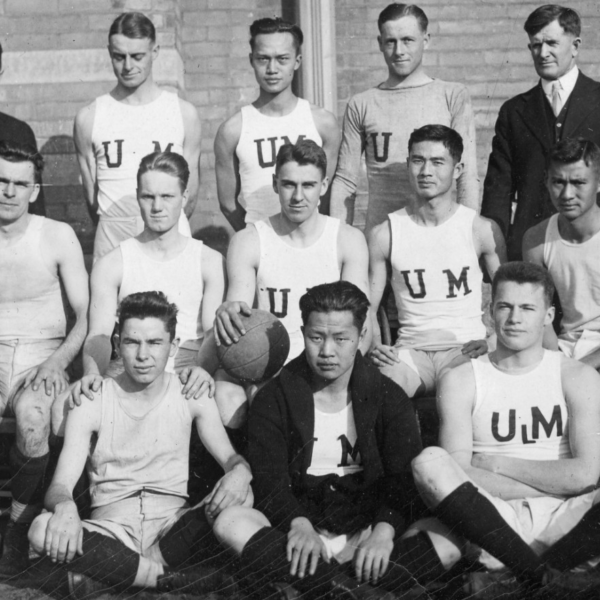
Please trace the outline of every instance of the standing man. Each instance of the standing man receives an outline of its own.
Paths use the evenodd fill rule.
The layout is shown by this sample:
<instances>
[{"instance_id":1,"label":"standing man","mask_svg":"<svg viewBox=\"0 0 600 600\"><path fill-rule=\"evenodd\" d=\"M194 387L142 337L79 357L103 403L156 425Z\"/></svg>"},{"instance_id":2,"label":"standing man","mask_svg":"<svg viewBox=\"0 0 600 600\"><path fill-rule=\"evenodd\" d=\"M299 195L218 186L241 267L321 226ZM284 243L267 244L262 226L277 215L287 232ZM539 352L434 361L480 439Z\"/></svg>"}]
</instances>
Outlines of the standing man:
<instances>
[{"instance_id":1,"label":"standing man","mask_svg":"<svg viewBox=\"0 0 600 600\"><path fill-rule=\"evenodd\" d=\"M549 270L556 287L562 311L558 346L567 356L580 360L596 369L600 369L600 260L600 209L596 201L600 186L600 148L591 141L581 139L575 140L568 139L561 142L553 148L549 157L547 183L551 200L558 213L527 231L523 240L523 254L525 260L538 264ZM548 328L547 335L554 337L553 328ZM546 339L547 348L552 343L551 339Z\"/></svg>"},{"instance_id":2,"label":"standing man","mask_svg":"<svg viewBox=\"0 0 600 600\"><path fill-rule=\"evenodd\" d=\"M523 234L529 229L555 212L545 182L546 159L551 148L560 140L582 136L600 145L600 83L592 80L579 71L576 62L581 42L581 24L579 16L574 10L556 5L545 5L532 12L523 26L529 37L529 47L535 69L541 79L534 88L507 101L500 109L484 184L482 215L496 220L506 237L509 260L518 260L521 256Z\"/></svg>"},{"instance_id":3,"label":"standing man","mask_svg":"<svg viewBox=\"0 0 600 600\"><path fill-rule=\"evenodd\" d=\"M457 203L452 194L452 185L462 172L462 140L457 132L443 125L427 125L412 132L408 144L408 177L412 192L409 205L389 215L387 222L377 225L369 234L369 269L372 321L375 326L377 312L387 281L388 266L391 268L391 283L398 309L399 333L395 347L383 345L378 330L374 333L371 358L383 373L398 383L411 398L434 392L437 380L449 369L487 351L486 332L482 319L482 273L479 265L481 258L492 275L505 259L504 242L498 226L493 222L478 216L474 210Z\"/></svg>"},{"instance_id":4,"label":"standing man","mask_svg":"<svg viewBox=\"0 0 600 600\"><path fill-rule=\"evenodd\" d=\"M379 30L378 43L388 68L388 79L376 87L356 95L349 101L344 119L343 134L338 166L331 193L331 214L349 224L353 224L355 195L360 169L360 161L363 151L366 155L369 197L365 232L384 221L390 213L406 206L412 193L406 171L408 139L413 130L428 124L439 123L455 129L464 139L464 168L457 182L458 202L476 210L479 208L479 187L477 173L474 117L468 92L464 85L430 78L424 71L422 64L423 54L429 43L428 20L422 9L415 5L394 3L386 7L379 16L378 23Z\"/></svg>"},{"instance_id":5,"label":"standing man","mask_svg":"<svg viewBox=\"0 0 600 600\"><path fill-rule=\"evenodd\" d=\"M69 225L27 213L29 204L35 201L39 192L43 158L33 147L2 141L0 145L0 298L0 412L5 415L14 415L16 419L16 440L10 454L12 504L0 567L0 577L20 574L28 565L27 529L40 510L43 498L45 473L49 458L49 439L56 431L53 412L61 412L62 404L60 396L68 389L68 377L65 371L81 348L87 330L88 282L81 248L73 230ZM75 316L75 324L67 336L66 317L60 287L65 289L67 299Z\"/></svg>"},{"instance_id":6,"label":"standing man","mask_svg":"<svg viewBox=\"0 0 600 600\"><path fill-rule=\"evenodd\" d=\"M117 82L115 88L79 111L75 120L74 137L86 200L94 221L98 221L94 246L94 261L106 254L124 240L137 235L144 229L136 198L136 174L141 158L153 152L169 151L182 154L190 166L189 199L180 217L179 229L185 235L191 235L187 219L193 212L198 190L201 127L195 108L172 93L160 89L153 80L152 68L159 52L154 25L146 15L135 13L122 13L113 23L109 31L109 52Z\"/></svg>"},{"instance_id":7,"label":"standing man","mask_svg":"<svg viewBox=\"0 0 600 600\"><path fill-rule=\"evenodd\" d=\"M331 179L335 170L339 145L339 132L336 118L332 113L296 96L292 90L292 80L302 61L301 50L303 35L300 28L279 18L265 18L255 21L250 28L250 61L260 88L258 100L244 107L220 126L215 141L217 188L221 210L235 231L240 231L248 223L253 223L279 212L279 199L273 189L273 177L278 149L285 143L294 144L304 139L313 140L325 150L329 167L327 175Z\"/></svg>"}]
</instances>

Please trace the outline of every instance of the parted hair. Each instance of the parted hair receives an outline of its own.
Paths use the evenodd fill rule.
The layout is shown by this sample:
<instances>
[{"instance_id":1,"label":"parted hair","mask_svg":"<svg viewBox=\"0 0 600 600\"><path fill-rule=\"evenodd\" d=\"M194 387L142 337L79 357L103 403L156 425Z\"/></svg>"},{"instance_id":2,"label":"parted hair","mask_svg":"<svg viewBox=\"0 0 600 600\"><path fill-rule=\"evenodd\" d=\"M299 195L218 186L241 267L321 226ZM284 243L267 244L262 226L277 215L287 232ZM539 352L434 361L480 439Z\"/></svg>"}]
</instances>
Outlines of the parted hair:
<instances>
[{"instance_id":1,"label":"parted hair","mask_svg":"<svg viewBox=\"0 0 600 600\"><path fill-rule=\"evenodd\" d=\"M583 160L586 166L593 168L596 173L600 174L600 147L592 141L582 138L568 138L559 142L553 147L548 155L546 167L549 172L552 163L570 164Z\"/></svg>"},{"instance_id":2,"label":"parted hair","mask_svg":"<svg viewBox=\"0 0 600 600\"><path fill-rule=\"evenodd\" d=\"M528 17L524 25L524 29L529 36L535 35L545 27L556 20L565 32L575 37L579 37L581 33L581 22L579 14L573 9L553 4L549 4L536 8Z\"/></svg>"},{"instance_id":3,"label":"parted hair","mask_svg":"<svg viewBox=\"0 0 600 600\"><path fill-rule=\"evenodd\" d=\"M551 275L546 269L539 265L532 263L520 261L513 261L501 265L495 274L492 283L492 306L494 301L499 284L503 282L514 282L518 284L524 284L529 283L536 286L542 287L546 304L549 308L552 305L555 291L555 287Z\"/></svg>"},{"instance_id":4,"label":"parted hair","mask_svg":"<svg viewBox=\"0 0 600 600\"><path fill-rule=\"evenodd\" d=\"M276 160L275 173L276 177L283 165L289 162L296 162L302 166L311 164L318 168L324 178L327 172L327 157L325 151L314 140L305 139L295 144L285 144L279 149Z\"/></svg>"},{"instance_id":5,"label":"parted hair","mask_svg":"<svg viewBox=\"0 0 600 600\"><path fill-rule=\"evenodd\" d=\"M108 34L109 40L112 35L120 34L133 39L142 39L147 38L154 42L156 41L156 30L154 25L150 19L142 13L138 12L126 12L121 14L113 21Z\"/></svg>"},{"instance_id":6,"label":"parted hair","mask_svg":"<svg viewBox=\"0 0 600 600\"><path fill-rule=\"evenodd\" d=\"M366 294L355 285L347 281L337 281L331 283L321 284L308 289L306 293L301 297L299 303L303 324L306 325L311 313L315 312L326 313L337 311L348 311L352 313L355 326L361 331L366 320L370 304Z\"/></svg>"},{"instance_id":7,"label":"parted hair","mask_svg":"<svg viewBox=\"0 0 600 600\"><path fill-rule=\"evenodd\" d=\"M249 42L252 50L254 50L256 37L261 34L289 33L293 36L295 49L298 54L303 43L303 33L299 26L293 23L284 20L278 17L274 18L266 17L254 21L250 27L250 38Z\"/></svg>"},{"instance_id":8,"label":"parted hair","mask_svg":"<svg viewBox=\"0 0 600 600\"><path fill-rule=\"evenodd\" d=\"M164 293L159 291L147 291L130 294L124 298L119 305L118 314L118 324L119 334L122 334L125 322L129 319L137 319L156 318L160 320L164 323L166 331L169 333L171 342L175 338L177 322L177 318L178 308L174 303L170 303Z\"/></svg>"},{"instance_id":9,"label":"parted hair","mask_svg":"<svg viewBox=\"0 0 600 600\"><path fill-rule=\"evenodd\" d=\"M142 158L137 174L137 184L139 189L142 174L152 171L156 171L165 173L178 179L181 191L184 192L187 188L190 175L189 167L187 162L183 156L174 152L154 152Z\"/></svg>"},{"instance_id":10,"label":"parted hair","mask_svg":"<svg viewBox=\"0 0 600 600\"><path fill-rule=\"evenodd\" d=\"M410 152L414 144L426 141L432 141L441 142L448 150L450 154L456 163L460 162L464 148L463 143L463 139L459 133L453 129L444 125L436 124L429 124L414 130L411 134L408 143L408 151Z\"/></svg>"},{"instance_id":11,"label":"parted hair","mask_svg":"<svg viewBox=\"0 0 600 600\"><path fill-rule=\"evenodd\" d=\"M0 158L12 163L31 162L34 169L34 182L38 184L41 182L41 177L44 166L44 161L43 157L35 147L29 144L4 140L0 142Z\"/></svg>"},{"instance_id":12,"label":"parted hair","mask_svg":"<svg viewBox=\"0 0 600 600\"><path fill-rule=\"evenodd\" d=\"M414 4L392 3L387 6L380 14L378 18L378 28L380 32L383 24L389 21L397 20L406 16L413 16L417 21L421 30L423 33L427 32L428 26L428 19L425 13L421 8Z\"/></svg>"}]
</instances>

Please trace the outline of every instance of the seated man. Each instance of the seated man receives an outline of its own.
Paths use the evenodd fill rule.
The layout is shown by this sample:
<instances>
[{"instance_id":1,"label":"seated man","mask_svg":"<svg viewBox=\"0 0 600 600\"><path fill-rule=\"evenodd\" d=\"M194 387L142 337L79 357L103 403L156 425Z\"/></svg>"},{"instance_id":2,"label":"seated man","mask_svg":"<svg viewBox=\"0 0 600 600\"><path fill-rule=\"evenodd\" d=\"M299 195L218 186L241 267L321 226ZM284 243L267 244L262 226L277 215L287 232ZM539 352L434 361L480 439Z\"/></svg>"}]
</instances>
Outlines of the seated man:
<instances>
[{"instance_id":1,"label":"seated man","mask_svg":"<svg viewBox=\"0 0 600 600\"><path fill-rule=\"evenodd\" d=\"M122 369L119 364L109 364L111 353L110 338L114 328L118 302L131 293L154 290L161 291L178 306L179 315L177 335L181 343L174 357L169 363L168 370L178 372L187 383L184 390L188 398L193 395L197 397L208 387L213 392L214 384L211 375L219 364L210 346L204 343L211 330L216 309L222 301L224 293L224 261L220 254L198 241L181 234L177 228L182 207L187 197L187 188L190 175L187 163L181 155L169 151L145 155L140 164L137 176L137 195L145 230L137 237L128 239L95 263L91 277L92 294L89 331L83 349L84 377L73 392L75 403L79 402L81 392L91 399L100 386L104 375L110 376L119 373Z\"/></svg>"},{"instance_id":2,"label":"seated man","mask_svg":"<svg viewBox=\"0 0 600 600\"><path fill-rule=\"evenodd\" d=\"M34 551L64 565L72 574L69 578L71 586L89 584L83 576L121 589L133 586L153 588L163 592L183 588L192 593L204 593L225 582L220 572L193 571L179 572L174 570L191 557L192 550L211 529L210 522L227 506L252 502L250 469L244 459L235 453L227 437L214 402L205 391L201 401L186 401L178 377L165 371L168 359L176 353L177 308L160 292L141 292L126 297L120 305L118 345L125 371L114 379L104 379L93 401L85 400L69 414L66 425L65 441L56 472L45 499L47 512L36 518L28 534ZM190 434L192 423L196 426L200 439L226 472L208 496L196 507L186 510ZM71 493L86 464L91 484L92 514L90 520L81 521Z\"/></svg>"},{"instance_id":3,"label":"seated man","mask_svg":"<svg viewBox=\"0 0 600 600\"><path fill-rule=\"evenodd\" d=\"M87 325L88 283L81 247L70 225L28 213L28 208L39 195L43 158L33 147L3 140L0 147L0 415L16 416L16 441L10 452L11 492L13 497L0 568L0 576L11 576L22 572L28 565L27 529L40 510L43 499L44 479L50 453L49 436L57 432L54 416L60 414L63 404L61 395L68 389L68 377L65 371L79 351L84 339ZM74 327L66 334L67 321L60 287L64 290L75 317ZM53 433L49 428L53 420Z\"/></svg>"},{"instance_id":4,"label":"seated man","mask_svg":"<svg viewBox=\"0 0 600 600\"><path fill-rule=\"evenodd\" d=\"M422 523L416 528L429 530L440 558L447 568L458 560L464 538L477 545L509 567L526 593L557 574L544 565L564 571L600 554L600 493L594 489L600 476L600 413L599 409L600 376L593 368L542 347L544 328L552 322L554 285L548 272L537 265L519 262L503 264L494 277L492 291L492 314L497 340L496 350L451 370L441 381L438 391L438 407L441 420L440 448L429 447L413 462L413 472L423 498L448 530L431 523ZM471 576L471 592L487 588L483 597L492 598L493 576L475 572ZM598 574L580 577L581 585L600 584ZM553 583L566 586L577 584L577 577L560 577ZM510 580L498 580L498 592L508 592ZM490 563L485 552L481 562Z\"/></svg>"},{"instance_id":5,"label":"seated man","mask_svg":"<svg viewBox=\"0 0 600 600\"><path fill-rule=\"evenodd\" d=\"M538 264L548 269L555 283L562 311L558 347L567 355L600 370L600 208L595 200L600 189L600 148L593 142L581 139L567 139L556 145L549 156L548 163L547 184L551 200L558 213L527 231L523 241L523 259ZM547 347L556 347L553 331L549 326L546 341Z\"/></svg>"},{"instance_id":6,"label":"seated man","mask_svg":"<svg viewBox=\"0 0 600 600\"><path fill-rule=\"evenodd\" d=\"M423 543L430 548L428 540L415 536L407 543L399 541L418 495L412 484L409 464L422 448L412 404L397 385L365 362L358 349L364 335L369 303L365 294L350 282L342 281L314 286L301 297L300 306L306 351L282 369L281 374L258 392L250 409L248 457L253 468L257 509L231 508L222 512L215 524L215 535L241 557L240 577L246 582L286 582L310 598L322 598L331 591L335 598L394 598L371 587L368 581L392 590L414 583L396 563L421 552ZM331 561L338 563L353 563L356 580Z\"/></svg>"},{"instance_id":7,"label":"seated man","mask_svg":"<svg viewBox=\"0 0 600 600\"><path fill-rule=\"evenodd\" d=\"M408 175L413 194L407 207L390 214L388 221L375 227L369 236L370 263L369 272L372 321L376 326L376 316L387 281L387 270L391 267L391 283L398 311L399 333L395 348L382 344L378 329L374 333L370 358L384 373L398 383L411 398L433 392L439 379L446 371L487 351L486 332L482 319L482 274L479 264L481 258L491 276L505 259L505 244L499 228L494 222L478 216L474 210L458 204L453 196L452 184L462 173L463 140L456 131L443 125L427 125L413 131L409 140Z\"/></svg>"},{"instance_id":8,"label":"seated man","mask_svg":"<svg viewBox=\"0 0 600 600\"><path fill-rule=\"evenodd\" d=\"M303 140L294 145L286 144L281 147L277 156L273 186L279 197L282 212L252 224L235 234L231 240L227 256L227 270L229 285L225 302L217 311L215 322L215 335L217 343L234 344L244 332L239 313L248 314L256 295L259 308L270 312L280 319L289 334L291 344L288 361L298 356L304 347L298 301L309 287L342 279L352 282L365 291L367 290L368 251L364 237L360 231L318 212L320 199L328 187L326 152L312 140ZM239 427L245 418L246 396L243 388L231 381L227 393L218 394L217 399L224 423L233 428ZM368 347L366 336L362 348L364 352Z\"/></svg>"}]
</instances>

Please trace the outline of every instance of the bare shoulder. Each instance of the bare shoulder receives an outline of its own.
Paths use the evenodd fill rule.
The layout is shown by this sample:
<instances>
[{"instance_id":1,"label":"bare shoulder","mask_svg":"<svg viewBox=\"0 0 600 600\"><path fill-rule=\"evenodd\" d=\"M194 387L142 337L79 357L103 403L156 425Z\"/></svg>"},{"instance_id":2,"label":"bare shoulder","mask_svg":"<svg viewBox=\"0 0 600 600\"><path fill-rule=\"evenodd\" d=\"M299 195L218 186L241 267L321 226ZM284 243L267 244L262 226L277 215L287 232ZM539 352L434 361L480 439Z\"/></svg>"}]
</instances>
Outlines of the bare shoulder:
<instances>
[{"instance_id":1,"label":"bare shoulder","mask_svg":"<svg viewBox=\"0 0 600 600\"><path fill-rule=\"evenodd\" d=\"M215 148L218 146L223 146L232 149L236 147L241 136L242 128L242 115L241 111L238 111L220 125L215 138Z\"/></svg>"},{"instance_id":2,"label":"bare shoulder","mask_svg":"<svg viewBox=\"0 0 600 600\"><path fill-rule=\"evenodd\" d=\"M487 218L480 215L476 215L473 221L473 232L477 240L484 244L496 241L500 239L504 239L500 226L492 219Z\"/></svg>"},{"instance_id":3,"label":"bare shoulder","mask_svg":"<svg viewBox=\"0 0 600 600\"><path fill-rule=\"evenodd\" d=\"M362 231L358 228L340 221L339 230L339 237L344 241L349 243L365 245L366 243L365 237Z\"/></svg>"},{"instance_id":4,"label":"bare shoulder","mask_svg":"<svg viewBox=\"0 0 600 600\"><path fill-rule=\"evenodd\" d=\"M82 254L82 248L73 228L69 224L51 219L46 217L43 224L41 242L45 256L65 256L66 253L70 254L75 253Z\"/></svg>"},{"instance_id":5,"label":"bare shoulder","mask_svg":"<svg viewBox=\"0 0 600 600\"><path fill-rule=\"evenodd\" d=\"M202 248L202 252L201 259L203 269L220 270L224 262L224 258L221 253L208 246L205 243Z\"/></svg>"},{"instance_id":6,"label":"bare shoulder","mask_svg":"<svg viewBox=\"0 0 600 600\"><path fill-rule=\"evenodd\" d=\"M75 405L69 413L67 421L67 431L66 435L69 436L69 424L71 424L71 436L73 431L84 435L90 432L99 431L101 422L102 412L102 395L105 383L103 383L99 391L94 393L94 399L91 400L82 395L80 405Z\"/></svg>"},{"instance_id":7,"label":"bare shoulder","mask_svg":"<svg viewBox=\"0 0 600 600\"><path fill-rule=\"evenodd\" d=\"M452 406L465 403L472 405L474 399L475 389L475 378L471 361L468 361L448 371L443 375L439 382L437 392L437 397L438 407Z\"/></svg>"},{"instance_id":8,"label":"bare shoulder","mask_svg":"<svg viewBox=\"0 0 600 600\"><path fill-rule=\"evenodd\" d=\"M248 224L245 228L235 233L233 237L231 238L228 250L228 258L234 256L239 260L246 262L259 253L260 247L260 239L257 231L253 224Z\"/></svg>"},{"instance_id":9,"label":"bare shoulder","mask_svg":"<svg viewBox=\"0 0 600 600\"><path fill-rule=\"evenodd\" d=\"M117 287L121 286L123 267L123 260L120 247L117 247L99 259L94 265L92 269L91 279L93 287L102 288L110 284Z\"/></svg>"},{"instance_id":10,"label":"bare shoulder","mask_svg":"<svg viewBox=\"0 0 600 600\"><path fill-rule=\"evenodd\" d=\"M600 375L594 368L590 366L561 354L561 381L567 402L591 400L593 398L596 405L600 400Z\"/></svg>"},{"instance_id":11,"label":"bare shoulder","mask_svg":"<svg viewBox=\"0 0 600 600\"><path fill-rule=\"evenodd\" d=\"M335 115L331 112L317 105L311 104L311 109L312 117L320 134L322 129L327 132L333 129L338 129L338 123Z\"/></svg>"},{"instance_id":12,"label":"bare shoulder","mask_svg":"<svg viewBox=\"0 0 600 600\"><path fill-rule=\"evenodd\" d=\"M75 134L91 136L95 116L96 108L96 99L93 102L83 107L77 112L74 123L75 130Z\"/></svg>"},{"instance_id":13,"label":"bare shoulder","mask_svg":"<svg viewBox=\"0 0 600 600\"><path fill-rule=\"evenodd\" d=\"M199 122L199 118L197 110L193 104L181 98L178 98L180 109L183 117L186 122L195 121Z\"/></svg>"},{"instance_id":14,"label":"bare shoulder","mask_svg":"<svg viewBox=\"0 0 600 600\"><path fill-rule=\"evenodd\" d=\"M532 256L534 257L542 251L549 222L549 218L526 230L524 235L522 244L523 246L523 253L526 260L531 260Z\"/></svg>"},{"instance_id":15,"label":"bare shoulder","mask_svg":"<svg viewBox=\"0 0 600 600\"><path fill-rule=\"evenodd\" d=\"M388 219L372 228L367 237L368 244L370 248L378 248L389 253L391 241L391 235L389 221Z\"/></svg>"}]
</instances>

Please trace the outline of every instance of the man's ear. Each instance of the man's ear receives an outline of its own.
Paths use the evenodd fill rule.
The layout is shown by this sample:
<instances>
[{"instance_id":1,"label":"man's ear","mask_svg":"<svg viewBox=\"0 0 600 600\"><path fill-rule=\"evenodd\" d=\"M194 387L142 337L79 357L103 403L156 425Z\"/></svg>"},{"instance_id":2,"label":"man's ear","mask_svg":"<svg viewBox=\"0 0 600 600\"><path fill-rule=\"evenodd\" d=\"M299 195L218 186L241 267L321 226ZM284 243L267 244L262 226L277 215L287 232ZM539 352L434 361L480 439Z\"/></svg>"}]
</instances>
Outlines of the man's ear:
<instances>
[{"instance_id":1,"label":"man's ear","mask_svg":"<svg viewBox=\"0 0 600 600\"><path fill-rule=\"evenodd\" d=\"M464 164L463 162L459 162L454 165L453 179L457 180L463 172L464 168Z\"/></svg>"},{"instance_id":2,"label":"man's ear","mask_svg":"<svg viewBox=\"0 0 600 600\"><path fill-rule=\"evenodd\" d=\"M274 192L278 195L278 191L277 178L276 174L273 174L272 179L272 183Z\"/></svg>"},{"instance_id":3,"label":"man's ear","mask_svg":"<svg viewBox=\"0 0 600 600\"><path fill-rule=\"evenodd\" d=\"M295 58L295 62L294 71L298 70L301 65L302 61L302 55L298 50Z\"/></svg>"},{"instance_id":4,"label":"man's ear","mask_svg":"<svg viewBox=\"0 0 600 600\"><path fill-rule=\"evenodd\" d=\"M160 45L156 43L152 49L152 56L153 60L156 60L159 54L160 49Z\"/></svg>"},{"instance_id":5,"label":"man's ear","mask_svg":"<svg viewBox=\"0 0 600 600\"><path fill-rule=\"evenodd\" d=\"M553 323L555 315L555 307L556 306L552 305L547 309L547 313L544 321L544 325L548 325Z\"/></svg>"},{"instance_id":6,"label":"man's ear","mask_svg":"<svg viewBox=\"0 0 600 600\"><path fill-rule=\"evenodd\" d=\"M176 337L171 341L171 344L169 352L169 357L174 357L177 352L179 346L180 340L180 338Z\"/></svg>"},{"instance_id":7,"label":"man's ear","mask_svg":"<svg viewBox=\"0 0 600 600\"><path fill-rule=\"evenodd\" d=\"M112 338L113 346L115 350L116 355L120 358L120 335L119 333L115 333Z\"/></svg>"}]
</instances>

